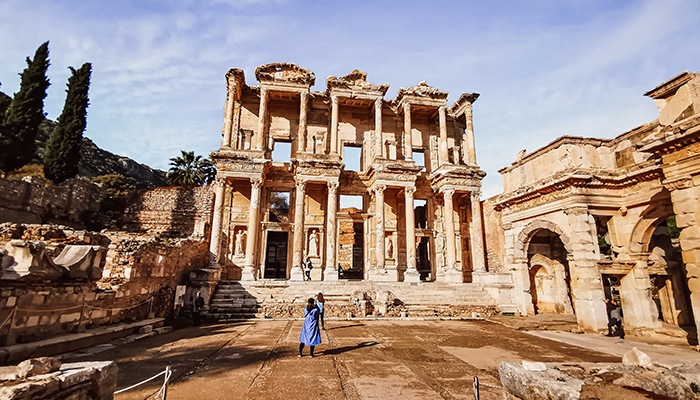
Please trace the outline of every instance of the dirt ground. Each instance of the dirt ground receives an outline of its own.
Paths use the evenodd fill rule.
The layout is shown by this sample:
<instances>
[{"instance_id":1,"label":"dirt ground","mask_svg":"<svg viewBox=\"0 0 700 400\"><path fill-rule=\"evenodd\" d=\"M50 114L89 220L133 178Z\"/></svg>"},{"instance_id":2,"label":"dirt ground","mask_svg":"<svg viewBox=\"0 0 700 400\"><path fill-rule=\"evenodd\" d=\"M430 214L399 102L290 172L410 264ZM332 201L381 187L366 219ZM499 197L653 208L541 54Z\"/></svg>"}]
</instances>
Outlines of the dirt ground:
<instances>
[{"instance_id":1,"label":"dirt ground","mask_svg":"<svg viewBox=\"0 0 700 400\"><path fill-rule=\"evenodd\" d=\"M322 331L323 343L316 348L316 358L308 358L309 350L305 349L303 358L297 357L301 321L255 321L185 328L85 357L62 361L115 360L119 368L118 389L124 388L157 374L168 365L173 369L167 399L393 399L474 399L473 378L479 377L481 399L504 399L497 367L501 361L539 361L553 363L620 363L621 357L529 334L521 330L524 325L541 321L505 320L515 327L505 325L503 321L422 321L398 320L327 321L327 331ZM163 382L159 379L119 395L115 399L144 399L153 394ZM616 395L617 400L647 397L627 397Z\"/></svg>"}]
</instances>

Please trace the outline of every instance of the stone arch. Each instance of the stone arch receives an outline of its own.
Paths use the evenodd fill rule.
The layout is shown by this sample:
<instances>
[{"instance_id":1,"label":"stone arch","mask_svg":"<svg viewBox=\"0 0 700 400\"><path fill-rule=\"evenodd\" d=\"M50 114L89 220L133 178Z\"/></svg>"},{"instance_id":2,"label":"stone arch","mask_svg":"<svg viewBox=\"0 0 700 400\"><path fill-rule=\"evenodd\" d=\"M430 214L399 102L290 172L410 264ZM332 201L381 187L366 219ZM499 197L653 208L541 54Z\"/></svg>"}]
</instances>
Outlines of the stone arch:
<instances>
[{"instance_id":1,"label":"stone arch","mask_svg":"<svg viewBox=\"0 0 700 400\"><path fill-rule=\"evenodd\" d=\"M553 222L541 219L538 219L527 224L518 236L515 248L515 259L527 259L527 245L532 237L540 230L545 229L557 234L562 242L567 252L571 255L572 251L569 238L559 226Z\"/></svg>"},{"instance_id":2,"label":"stone arch","mask_svg":"<svg viewBox=\"0 0 700 400\"><path fill-rule=\"evenodd\" d=\"M649 205L641 214L633 229L632 234L630 237L630 242L627 246L631 253L649 252L648 245L655 229L658 225L674 214L672 204L669 197L668 201L661 204L655 202Z\"/></svg>"}]
</instances>

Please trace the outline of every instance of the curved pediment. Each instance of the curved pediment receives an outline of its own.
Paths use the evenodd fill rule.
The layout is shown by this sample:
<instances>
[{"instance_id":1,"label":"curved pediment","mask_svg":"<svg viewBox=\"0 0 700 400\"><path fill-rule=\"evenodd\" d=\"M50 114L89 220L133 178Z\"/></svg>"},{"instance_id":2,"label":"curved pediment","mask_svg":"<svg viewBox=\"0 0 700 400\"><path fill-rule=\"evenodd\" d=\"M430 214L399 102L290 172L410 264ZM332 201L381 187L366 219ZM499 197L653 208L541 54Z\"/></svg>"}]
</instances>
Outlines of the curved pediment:
<instances>
[{"instance_id":1,"label":"curved pediment","mask_svg":"<svg viewBox=\"0 0 700 400\"><path fill-rule=\"evenodd\" d=\"M446 100L449 93L440 90L434 87L429 86L424 80L417 85L406 88L399 88L397 93L396 102L398 103L403 97L408 96L438 100Z\"/></svg>"},{"instance_id":2,"label":"curved pediment","mask_svg":"<svg viewBox=\"0 0 700 400\"><path fill-rule=\"evenodd\" d=\"M257 80L261 82L284 82L307 85L311 86L315 84L315 74L309 70L300 67L293 63L270 63L259 66L255 69L255 75Z\"/></svg>"}]
</instances>

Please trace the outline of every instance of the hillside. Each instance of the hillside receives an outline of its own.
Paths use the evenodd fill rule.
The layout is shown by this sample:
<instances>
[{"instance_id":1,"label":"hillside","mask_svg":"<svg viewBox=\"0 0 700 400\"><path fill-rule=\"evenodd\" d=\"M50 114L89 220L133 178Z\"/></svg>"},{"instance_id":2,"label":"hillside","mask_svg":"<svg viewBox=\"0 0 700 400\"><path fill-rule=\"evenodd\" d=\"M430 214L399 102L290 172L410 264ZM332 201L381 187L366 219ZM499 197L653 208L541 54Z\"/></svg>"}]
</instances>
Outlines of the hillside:
<instances>
[{"instance_id":1,"label":"hillside","mask_svg":"<svg viewBox=\"0 0 700 400\"><path fill-rule=\"evenodd\" d=\"M79 171L79 175L91 178L103 175L112 174L119 174L124 176L133 178L136 182L137 189L149 189L162 186L167 186L166 172L137 162L129 158L116 155L108 151L99 148L88 138L84 137L81 147L81 159L78 165ZM33 162L39 164L43 164L44 148L47 140L56 123L50 120L45 120L40 127L36 140L38 150Z\"/></svg>"}]
</instances>

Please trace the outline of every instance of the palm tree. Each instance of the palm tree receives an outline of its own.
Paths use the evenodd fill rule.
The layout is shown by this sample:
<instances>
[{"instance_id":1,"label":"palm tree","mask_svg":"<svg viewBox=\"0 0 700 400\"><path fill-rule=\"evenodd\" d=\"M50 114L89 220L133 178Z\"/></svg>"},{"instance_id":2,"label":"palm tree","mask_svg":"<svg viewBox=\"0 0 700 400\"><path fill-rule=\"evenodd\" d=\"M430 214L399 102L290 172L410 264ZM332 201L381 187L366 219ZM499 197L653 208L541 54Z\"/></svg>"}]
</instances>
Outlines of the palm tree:
<instances>
[{"instance_id":1,"label":"palm tree","mask_svg":"<svg viewBox=\"0 0 700 400\"><path fill-rule=\"evenodd\" d=\"M207 184L211 183L216 178L216 169L213 161L209 158L203 158L199 155L195 156L194 151L187 152L181 150L181 156L169 159L171 167L169 171L168 178L172 185L183 186L189 186Z\"/></svg>"}]
</instances>

